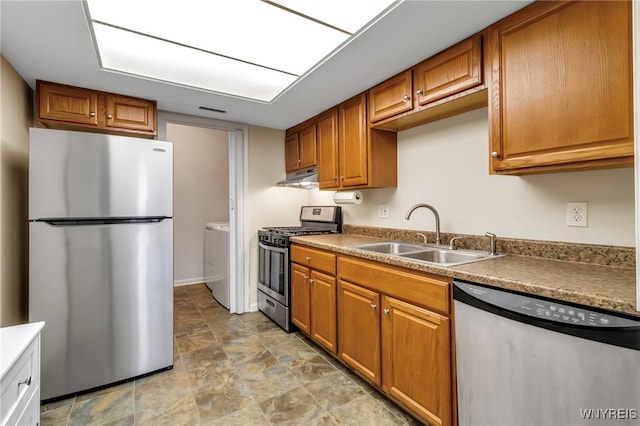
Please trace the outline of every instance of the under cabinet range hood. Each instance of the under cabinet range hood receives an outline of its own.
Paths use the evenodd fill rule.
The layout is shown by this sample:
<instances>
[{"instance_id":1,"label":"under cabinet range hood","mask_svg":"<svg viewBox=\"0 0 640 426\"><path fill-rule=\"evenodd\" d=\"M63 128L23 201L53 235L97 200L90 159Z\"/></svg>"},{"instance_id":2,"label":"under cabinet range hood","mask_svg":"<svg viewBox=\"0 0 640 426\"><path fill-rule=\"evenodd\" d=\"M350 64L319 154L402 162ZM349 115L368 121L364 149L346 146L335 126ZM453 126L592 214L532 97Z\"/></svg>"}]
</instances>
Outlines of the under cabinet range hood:
<instances>
[{"instance_id":1,"label":"under cabinet range hood","mask_svg":"<svg viewBox=\"0 0 640 426\"><path fill-rule=\"evenodd\" d=\"M286 174L285 180L277 182L277 186L286 187L292 187L305 189L309 189L318 188L318 167L308 168L309 169L300 170L292 172Z\"/></svg>"}]
</instances>

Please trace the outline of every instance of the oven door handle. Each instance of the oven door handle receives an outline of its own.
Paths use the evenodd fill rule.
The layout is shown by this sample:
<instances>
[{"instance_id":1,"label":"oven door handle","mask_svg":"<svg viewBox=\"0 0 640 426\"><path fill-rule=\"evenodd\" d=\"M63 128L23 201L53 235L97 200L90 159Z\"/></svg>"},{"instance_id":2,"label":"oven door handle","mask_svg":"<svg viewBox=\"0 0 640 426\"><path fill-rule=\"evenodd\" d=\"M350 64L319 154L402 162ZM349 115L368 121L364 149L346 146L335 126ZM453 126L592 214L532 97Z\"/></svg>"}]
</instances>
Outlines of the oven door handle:
<instances>
[{"instance_id":1,"label":"oven door handle","mask_svg":"<svg viewBox=\"0 0 640 426\"><path fill-rule=\"evenodd\" d=\"M273 246L266 245L262 243L259 243L259 247L265 250L273 251L285 254L287 250L287 248L281 248Z\"/></svg>"}]
</instances>

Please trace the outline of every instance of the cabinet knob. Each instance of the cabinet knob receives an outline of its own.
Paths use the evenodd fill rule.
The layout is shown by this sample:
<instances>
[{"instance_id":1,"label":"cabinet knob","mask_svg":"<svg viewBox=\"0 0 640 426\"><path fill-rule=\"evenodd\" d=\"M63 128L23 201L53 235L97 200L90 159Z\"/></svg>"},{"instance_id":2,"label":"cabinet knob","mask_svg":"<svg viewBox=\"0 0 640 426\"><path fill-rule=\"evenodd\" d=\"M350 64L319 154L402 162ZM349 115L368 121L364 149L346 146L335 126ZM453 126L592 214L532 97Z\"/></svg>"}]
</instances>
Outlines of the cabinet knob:
<instances>
[{"instance_id":1,"label":"cabinet knob","mask_svg":"<svg viewBox=\"0 0 640 426\"><path fill-rule=\"evenodd\" d=\"M340 179L342 181L344 181L344 176L341 176Z\"/></svg>"},{"instance_id":2,"label":"cabinet knob","mask_svg":"<svg viewBox=\"0 0 640 426\"><path fill-rule=\"evenodd\" d=\"M311 284L313 284L315 281L316 280L310 279L309 282Z\"/></svg>"},{"instance_id":3,"label":"cabinet knob","mask_svg":"<svg viewBox=\"0 0 640 426\"><path fill-rule=\"evenodd\" d=\"M306 256L305 258L308 263L311 259L311 257L310 256Z\"/></svg>"},{"instance_id":4,"label":"cabinet knob","mask_svg":"<svg viewBox=\"0 0 640 426\"><path fill-rule=\"evenodd\" d=\"M302 277L306 280L308 280L308 277L309 276L305 275Z\"/></svg>"},{"instance_id":5,"label":"cabinet knob","mask_svg":"<svg viewBox=\"0 0 640 426\"><path fill-rule=\"evenodd\" d=\"M372 307L370 308L374 310L378 307L376 306L378 305L374 304L369 305Z\"/></svg>"},{"instance_id":6,"label":"cabinet knob","mask_svg":"<svg viewBox=\"0 0 640 426\"><path fill-rule=\"evenodd\" d=\"M113 119L113 115L109 114L107 114L106 117L108 119Z\"/></svg>"},{"instance_id":7,"label":"cabinet knob","mask_svg":"<svg viewBox=\"0 0 640 426\"><path fill-rule=\"evenodd\" d=\"M422 89L418 89L416 92L417 95L422 96L424 93Z\"/></svg>"},{"instance_id":8,"label":"cabinet knob","mask_svg":"<svg viewBox=\"0 0 640 426\"><path fill-rule=\"evenodd\" d=\"M386 315L388 315L390 311L389 309L383 309L383 313Z\"/></svg>"},{"instance_id":9,"label":"cabinet knob","mask_svg":"<svg viewBox=\"0 0 640 426\"><path fill-rule=\"evenodd\" d=\"M333 180L336 181L338 180L338 177L337 176L333 176Z\"/></svg>"},{"instance_id":10,"label":"cabinet knob","mask_svg":"<svg viewBox=\"0 0 640 426\"><path fill-rule=\"evenodd\" d=\"M90 111L89 116L92 117L96 116L96 113L95 112L91 112Z\"/></svg>"},{"instance_id":11,"label":"cabinet knob","mask_svg":"<svg viewBox=\"0 0 640 426\"><path fill-rule=\"evenodd\" d=\"M495 158L499 158L499 153L495 151L493 152L491 152L491 157Z\"/></svg>"},{"instance_id":12,"label":"cabinet knob","mask_svg":"<svg viewBox=\"0 0 640 426\"><path fill-rule=\"evenodd\" d=\"M403 101L406 103L407 102L411 99L408 95L404 95L403 97Z\"/></svg>"},{"instance_id":13,"label":"cabinet knob","mask_svg":"<svg viewBox=\"0 0 640 426\"><path fill-rule=\"evenodd\" d=\"M23 385L21 384L26 384L28 386L30 385L32 381L32 377L30 375L28 378L21 380L18 382L18 386Z\"/></svg>"}]
</instances>

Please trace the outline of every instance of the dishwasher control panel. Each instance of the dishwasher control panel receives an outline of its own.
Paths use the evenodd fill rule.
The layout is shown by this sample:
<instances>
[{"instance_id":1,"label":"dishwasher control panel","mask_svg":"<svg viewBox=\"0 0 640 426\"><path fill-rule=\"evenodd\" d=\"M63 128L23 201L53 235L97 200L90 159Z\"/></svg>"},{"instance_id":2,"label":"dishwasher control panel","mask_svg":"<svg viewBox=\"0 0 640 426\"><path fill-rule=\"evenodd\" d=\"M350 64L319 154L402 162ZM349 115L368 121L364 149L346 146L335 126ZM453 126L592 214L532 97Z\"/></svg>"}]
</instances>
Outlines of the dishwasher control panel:
<instances>
[{"instance_id":1,"label":"dishwasher control panel","mask_svg":"<svg viewBox=\"0 0 640 426\"><path fill-rule=\"evenodd\" d=\"M549 301L531 296L512 293L502 290L494 289L466 282L454 281L456 287L472 297L498 307L517 313L554 322L582 326L604 328L623 328L640 327L640 321L635 321L617 316L594 311L584 307L576 307L553 301Z\"/></svg>"}]
</instances>

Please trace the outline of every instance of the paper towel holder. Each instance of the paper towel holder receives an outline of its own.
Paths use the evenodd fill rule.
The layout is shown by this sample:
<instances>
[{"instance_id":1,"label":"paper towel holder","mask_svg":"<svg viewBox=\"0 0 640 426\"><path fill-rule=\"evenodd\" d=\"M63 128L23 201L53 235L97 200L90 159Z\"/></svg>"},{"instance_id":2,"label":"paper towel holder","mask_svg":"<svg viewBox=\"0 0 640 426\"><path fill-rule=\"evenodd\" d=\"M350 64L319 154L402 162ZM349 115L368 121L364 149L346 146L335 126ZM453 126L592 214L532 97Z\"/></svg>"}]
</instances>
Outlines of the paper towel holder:
<instances>
[{"instance_id":1,"label":"paper towel holder","mask_svg":"<svg viewBox=\"0 0 640 426\"><path fill-rule=\"evenodd\" d=\"M334 193L333 198L334 203L339 204L361 204L363 200L363 196L361 191L339 191Z\"/></svg>"}]
</instances>

